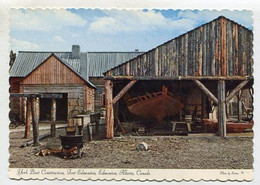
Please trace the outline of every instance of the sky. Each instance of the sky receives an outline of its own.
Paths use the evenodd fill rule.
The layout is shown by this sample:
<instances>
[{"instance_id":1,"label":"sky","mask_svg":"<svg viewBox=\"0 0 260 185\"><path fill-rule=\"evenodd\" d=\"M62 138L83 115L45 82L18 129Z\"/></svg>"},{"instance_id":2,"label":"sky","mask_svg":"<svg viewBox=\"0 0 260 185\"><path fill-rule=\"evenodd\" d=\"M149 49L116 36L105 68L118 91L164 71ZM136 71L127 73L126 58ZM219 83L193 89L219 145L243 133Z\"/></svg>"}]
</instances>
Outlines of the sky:
<instances>
[{"instance_id":1,"label":"sky","mask_svg":"<svg viewBox=\"0 0 260 185\"><path fill-rule=\"evenodd\" d=\"M133 51L137 48L140 51L146 51L151 49L190 30L210 21L222 15L237 22L251 30L253 29L253 23L252 12L248 10L239 11L221 10L223 11L195 10L139 10L118 10L114 9L110 10L92 9L12 9L10 21L10 49L16 52L21 51L71 51L72 45L80 45L81 51L85 52L90 51Z\"/></svg>"}]
</instances>

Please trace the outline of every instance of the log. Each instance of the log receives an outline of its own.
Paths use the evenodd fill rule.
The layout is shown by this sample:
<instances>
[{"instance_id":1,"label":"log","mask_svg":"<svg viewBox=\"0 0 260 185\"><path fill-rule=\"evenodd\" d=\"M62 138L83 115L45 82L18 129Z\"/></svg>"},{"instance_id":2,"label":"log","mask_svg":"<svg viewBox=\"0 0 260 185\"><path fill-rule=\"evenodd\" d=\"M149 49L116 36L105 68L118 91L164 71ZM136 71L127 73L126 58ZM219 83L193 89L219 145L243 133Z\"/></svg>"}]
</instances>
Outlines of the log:
<instances>
[{"instance_id":1,"label":"log","mask_svg":"<svg viewBox=\"0 0 260 185\"><path fill-rule=\"evenodd\" d=\"M112 103L114 104L128 91L137 81L138 80L133 80L129 82L116 96L113 100Z\"/></svg>"},{"instance_id":2,"label":"log","mask_svg":"<svg viewBox=\"0 0 260 185\"><path fill-rule=\"evenodd\" d=\"M29 146L33 144L34 142L33 138L32 140L30 140L26 142L20 146L21 148ZM51 136L50 133L47 133L39 136L39 141L46 138Z\"/></svg>"},{"instance_id":3,"label":"log","mask_svg":"<svg viewBox=\"0 0 260 185\"><path fill-rule=\"evenodd\" d=\"M254 78L250 76L104 76L105 80L249 80Z\"/></svg>"},{"instance_id":4,"label":"log","mask_svg":"<svg viewBox=\"0 0 260 185\"><path fill-rule=\"evenodd\" d=\"M219 81L218 82L218 113L218 126L219 136L224 137L226 137L226 115L225 96L225 81L221 80Z\"/></svg>"},{"instance_id":5,"label":"log","mask_svg":"<svg viewBox=\"0 0 260 185\"><path fill-rule=\"evenodd\" d=\"M114 134L114 113L112 100L113 98L113 84L111 80L106 80L105 85L105 91L106 109L106 138L109 139L113 138Z\"/></svg>"},{"instance_id":6,"label":"log","mask_svg":"<svg viewBox=\"0 0 260 185\"><path fill-rule=\"evenodd\" d=\"M125 130L121 122L122 121L120 121L118 116L116 116L116 120L119 127L122 132L125 133Z\"/></svg>"},{"instance_id":7,"label":"log","mask_svg":"<svg viewBox=\"0 0 260 185\"><path fill-rule=\"evenodd\" d=\"M33 98L32 99L31 109L32 111L32 117L33 133L33 140L34 146L38 146L39 144L39 127L38 123L39 117L38 113L39 111L38 112L39 106L37 105L37 101L35 97Z\"/></svg>"},{"instance_id":8,"label":"log","mask_svg":"<svg viewBox=\"0 0 260 185\"><path fill-rule=\"evenodd\" d=\"M55 137L56 135L56 99L52 98L52 102L51 113L51 137Z\"/></svg>"},{"instance_id":9,"label":"log","mask_svg":"<svg viewBox=\"0 0 260 185\"><path fill-rule=\"evenodd\" d=\"M26 102L26 120L25 129L25 133L24 138L28 139L30 136L30 131L31 117L32 117L31 112L31 105L32 101L31 98L28 98Z\"/></svg>"},{"instance_id":10,"label":"log","mask_svg":"<svg viewBox=\"0 0 260 185\"><path fill-rule=\"evenodd\" d=\"M242 118L241 120L242 114L241 116L242 112L241 107L242 109L241 99L243 92L243 90L242 90L238 92L237 95L237 121L240 122L241 122Z\"/></svg>"},{"instance_id":11,"label":"log","mask_svg":"<svg viewBox=\"0 0 260 185\"><path fill-rule=\"evenodd\" d=\"M204 86L200 81L196 80L194 80L195 84L210 98L214 103L218 104L218 99Z\"/></svg>"},{"instance_id":12,"label":"log","mask_svg":"<svg viewBox=\"0 0 260 185\"><path fill-rule=\"evenodd\" d=\"M226 98L226 102L228 103L241 89L250 81L248 80L244 80L246 81L242 81L236 88L232 90L228 96Z\"/></svg>"}]
</instances>

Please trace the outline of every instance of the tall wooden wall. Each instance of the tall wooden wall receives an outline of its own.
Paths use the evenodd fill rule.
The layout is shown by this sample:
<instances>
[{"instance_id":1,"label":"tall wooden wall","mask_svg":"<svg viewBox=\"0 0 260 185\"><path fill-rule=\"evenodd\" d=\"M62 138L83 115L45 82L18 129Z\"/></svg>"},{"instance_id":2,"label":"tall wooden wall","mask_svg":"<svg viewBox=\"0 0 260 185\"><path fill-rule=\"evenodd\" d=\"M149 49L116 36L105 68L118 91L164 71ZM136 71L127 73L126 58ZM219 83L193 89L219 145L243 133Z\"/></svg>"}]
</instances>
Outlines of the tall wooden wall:
<instances>
[{"instance_id":1,"label":"tall wooden wall","mask_svg":"<svg viewBox=\"0 0 260 185\"><path fill-rule=\"evenodd\" d=\"M165 77L194 76L200 77L203 76L252 76L253 71L252 69L253 61L252 56L253 52L252 48L253 32L234 22L223 17L219 17L219 18L188 32L153 49L129 61L106 72L106 76L120 76Z\"/></svg>"}]
</instances>

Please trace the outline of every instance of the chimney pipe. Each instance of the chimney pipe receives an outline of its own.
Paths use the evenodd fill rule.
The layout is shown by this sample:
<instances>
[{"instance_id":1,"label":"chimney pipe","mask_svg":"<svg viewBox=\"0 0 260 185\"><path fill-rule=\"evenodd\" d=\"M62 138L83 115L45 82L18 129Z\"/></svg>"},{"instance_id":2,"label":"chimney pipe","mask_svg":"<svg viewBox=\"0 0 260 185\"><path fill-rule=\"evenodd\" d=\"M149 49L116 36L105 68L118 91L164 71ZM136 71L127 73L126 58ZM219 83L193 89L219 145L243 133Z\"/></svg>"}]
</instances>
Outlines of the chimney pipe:
<instances>
[{"instance_id":1,"label":"chimney pipe","mask_svg":"<svg viewBox=\"0 0 260 185\"><path fill-rule=\"evenodd\" d=\"M78 45L72 45L72 58L75 59L79 59L80 57L80 46Z\"/></svg>"}]
</instances>

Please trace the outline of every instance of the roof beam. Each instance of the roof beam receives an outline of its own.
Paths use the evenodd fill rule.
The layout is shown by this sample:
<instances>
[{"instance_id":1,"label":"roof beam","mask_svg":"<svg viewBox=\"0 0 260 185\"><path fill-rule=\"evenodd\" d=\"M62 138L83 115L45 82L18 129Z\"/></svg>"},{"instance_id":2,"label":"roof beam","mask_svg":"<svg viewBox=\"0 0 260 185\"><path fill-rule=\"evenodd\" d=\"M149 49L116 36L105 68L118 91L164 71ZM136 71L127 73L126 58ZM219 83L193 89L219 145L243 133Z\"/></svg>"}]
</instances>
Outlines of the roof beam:
<instances>
[{"instance_id":1,"label":"roof beam","mask_svg":"<svg viewBox=\"0 0 260 185\"><path fill-rule=\"evenodd\" d=\"M250 76L198 76L200 77L192 76L106 76L103 78L110 80L250 80L254 78Z\"/></svg>"},{"instance_id":2,"label":"roof beam","mask_svg":"<svg viewBox=\"0 0 260 185\"><path fill-rule=\"evenodd\" d=\"M227 97L226 99L226 103L228 103L241 89L250 81L248 80L244 80L246 81L242 81L239 85L235 87Z\"/></svg>"},{"instance_id":3,"label":"roof beam","mask_svg":"<svg viewBox=\"0 0 260 185\"><path fill-rule=\"evenodd\" d=\"M196 80L194 80L195 84L210 98L214 103L218 104L218 99L204 86L200 81Z\"/></svg>"},{"instance_id":4,"label":"roof beam","mask_svg":"<svg viewBox=\"0 0 260 185\"><path fill-rule=\"evenodd\" d=\"M112 104L114 104L128 91L137 81L138 80L133 80L129 82L116 96L112 101Z\"/></svg>"},{"instance_id":5,"label":"roof beam","mask_svg":"<svg viewBox=\"0 0 260 185\"><path fill-rule=\"evenodd\" d=\"M31 94L27 93L29 94L23 93L10 93L10 97L19 97L17 98L22 97L26 97L31 98L35 97L44 98L61 98L63 97L62 94L36 94L38 93L34 94Z\"/></svg>"}]
</instances>

